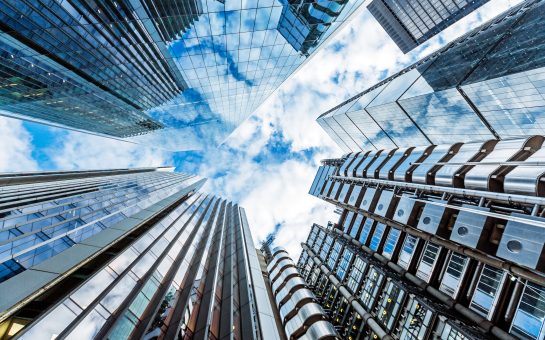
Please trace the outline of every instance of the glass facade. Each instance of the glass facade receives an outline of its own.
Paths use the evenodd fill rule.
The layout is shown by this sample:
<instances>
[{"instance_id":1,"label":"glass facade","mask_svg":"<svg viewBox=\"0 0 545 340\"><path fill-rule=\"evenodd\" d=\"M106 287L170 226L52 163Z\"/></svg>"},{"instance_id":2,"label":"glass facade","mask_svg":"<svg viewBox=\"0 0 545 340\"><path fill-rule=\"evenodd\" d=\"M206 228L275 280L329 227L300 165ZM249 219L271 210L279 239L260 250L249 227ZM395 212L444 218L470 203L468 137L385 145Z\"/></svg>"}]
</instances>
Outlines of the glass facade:
<instances>
[{"instance_id":1,"label":"glass facade","mask_svg":"<svg viewBox=\"0 0 545 340\"><path fill-rule=\"evenodd\" d=\"M532 134L545 134L542 121L545 104L543 100L544 59L542 54L545 43L545 26L542 14L545 10L545 2L538 0L528 0L468 33L436 52L321 115L317 121L344 151L350 152L367 151L377 149L449 143L453 141L463 142L496 139L519 138Z\"/></svg>"},{"instance_id":2,"label":"glass facade","mask_svg":"<svg viewBox=\"0 0 545 340\"><path fill-rule=\"evenodd\" d=\"M149 168L80 172L21 174L10 176L11 185L4 185L0 191L2 206L0 222L2 237L2 258L0 288L0 337L8 338L14 335L22 339L51 339L56 337L88 339L94 338L111 339L145 338L218 339L223 338L280 339L275 313L249 227L244 210L235 204L213 195L198 193L205 179L194 176Z\"/></svg>"},{"instance_id":3,"label":"glass facade","mask_svg":"<svg viewBox=\"0 0 545 340\"><path fill-rule=\"evenodd\" d=\"M403 52L406 53L413 49L484 4L489 0L474 0L470 1L460 0L456 1L450 0L439 0L435 1L425 0L421 1L409 0L373 0L368 6L369 10L387 33Z\"/></svg>"},{"instance_id":4,"label":"glass facade","mask_svg":"<svg viewBox=\"0 0 545 340\"><path fill-rule=\"evenodd\" d=\"M0 114L57 125L174 150L199 149L206 144L219 144L242 122L338 28L361 4L363 0L323 1L309 2L286 0L189 0L181 2L172 0L101 0L90 3L85 1L3 1L0 5Z\"/></svg>"}]
</instances>

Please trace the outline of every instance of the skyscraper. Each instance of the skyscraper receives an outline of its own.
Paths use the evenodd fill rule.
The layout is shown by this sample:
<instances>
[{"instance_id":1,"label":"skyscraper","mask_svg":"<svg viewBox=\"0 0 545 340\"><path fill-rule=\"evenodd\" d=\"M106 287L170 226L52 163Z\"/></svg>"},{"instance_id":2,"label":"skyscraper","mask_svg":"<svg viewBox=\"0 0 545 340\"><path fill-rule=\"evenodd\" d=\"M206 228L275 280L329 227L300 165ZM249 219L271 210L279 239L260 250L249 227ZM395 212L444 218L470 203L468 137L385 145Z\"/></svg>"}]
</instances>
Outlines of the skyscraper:
<instances>
[{"instance_id":1,"label":"skyscraper","mask_svg":"<svg viewBox=\"0 0 545 340\"><path fill-rule=\"evenodd\" d=\"M543 162L545 136L531 136L522 139L405 147L375 151L369 150L322 161L309 193L333 204L342 211L340 219L323 227L315 223L306 241L297 266L301 274L344 339L543 339L545 335L545 194Z\"/></svg>"},{"instance_id":2,"label":"skyscraper","mask_svg":"<svg viewBox=\"0 0 545 340\"><path fill-rule=\"evenodd\" d=\"M343 150L357 152L378 149L498 139L520 138L530 135L544 135L543 123L545 102L543 98L544 61L542 57L545 47L545 2L540 0L528 0L452 42L436 52L326 112L317 119L319 123Z\"/></svg>"},{"instance_id":3,"label":"skyscraper","mask_svg":"<svg viewBox=\"0 0 545 340\"><path fill-rule=\"evenodd\" d=\"M278 313L256 251L244 210L236 204L215 196L198 192L205 179L194 176L166 171L162 168L142 168L89 171L1 174L0 179L0 257L0 338L16 336L25 339L78 338L122 339L131 338L156 339L284 339L283 330L278 327Z\"/></svg>"},{"instance_id":4,"label":"skyscraper","mask_svg":"<svg viewBox=\"0 0 545 340\"><path fill-rule=\"evenodd\" d=\"M200 149L205 144L219 144L306 60L326 38L340 26L361 4L363 0L331 1L308 4L272 0L250 1L192 0L181 1L165 0L44 1L1 1L0 6L0 114L8 116L42 122L125 140L177 150ZM299 43L287 36L284 27L286 13L294 11L304 19L304 23L296 26L308 31Z\"/></svg>"},{"instance_id":5,"label":"skyscraper","mask_svg":"<svg viewBox=\"0 0 545 340\"><path fill-rule=\"evenodd\" d=\"M421 1L409 0L373 0L367 7L371 13L401 50L406 53L418 46L487 2L489 0L469 0L457 1L449 0L433 1L425 0Z\"/></svg>"}]
</instances>

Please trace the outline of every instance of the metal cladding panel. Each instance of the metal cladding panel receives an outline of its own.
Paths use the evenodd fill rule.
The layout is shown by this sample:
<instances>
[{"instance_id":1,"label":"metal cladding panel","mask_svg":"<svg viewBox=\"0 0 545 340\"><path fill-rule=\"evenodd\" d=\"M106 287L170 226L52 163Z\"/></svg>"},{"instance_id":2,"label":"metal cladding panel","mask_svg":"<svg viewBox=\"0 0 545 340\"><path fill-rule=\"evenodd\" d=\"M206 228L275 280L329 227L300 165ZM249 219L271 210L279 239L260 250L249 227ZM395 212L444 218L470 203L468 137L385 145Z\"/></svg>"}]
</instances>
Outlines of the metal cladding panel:
<instances>
[{"instance_id":1,"label":"metal cladding panel","mask_svg":"<svg viewBox=\"0 0 545 340\"><path fill-rule=\"evenodd\" d=\"M502 163L513 159L522 152L529 139L516 139L512 140L501 141L496 144L493 151L480 161L481 164L477 165L467 172L464 179L464 187L466 188L478 190L491 190L490 180L492 180L491 176L501 167ZM490 164L483 164L485 163L492 163Z\"/></svg>"},{"instance_id":2,"label":"metal cladding panel","mask_svg":"<svg viewBox=\"0 0 545 340\"><path fill-rule=\"evenodd\" d=\"M545 262L544 260L545 254L544 250L545 238L544 226L538 226L527 223L516 221L508 221L502 236L500 242L496 255L501 258L509 260L520 265L535 269L543 270ZM530 220L545 223L545 218L535 217L513 213L511 216Z\"/></svg>"},{"instance_id":3,"label":"metal cladding panel","mask_svg":"<svg viewBox=\"0 0 545 340\"><path fill-rule=\"evenodd\" d=\"M378 177L380 179L386 179L386 180L394 178L394 173L398 165L403 162L404 159L409 156L414 148L410 147L406 148L397 149L391 157L381 169L380 169Z\"/></svg>"},{"instance_id":4,"label":"metal cladding panel","mask_svg":"<svg viewBox=\"0 0 545 340\"><path fill-rule=\"evenodd\" d=\"M435 165L435 164L444 160L449 154L454 152L452 145L439 145L435 147L428 157L422 162L423 164L418 165L412 174L412 183L428 184L428 177L429 173Z\"/></svg>"},{"instance_id":5,"label":"metal cladding panel","mask_svg":"<svg viewBox=\"0 0 545 340\"><path fill-rule=\"evenodd\" d=\"M455 242L474 248L480 248L478 246L491 236L488 235L486 225L488 216L466 211L459 211L450 239ZM463 207L484 211L490 211L489 208L469 206L470 205L463 205Z\"/></svg>"},{"instance_id":6,"label":"metal cladding panel","mask_svg":"<svg viewBox=\"0 0 545 340\"><path fill-rule=\"evenodd\" d=\"M356 177L369 177L369 174L366 173L367 168L371 166L377 158L381 157L380 156L383 152L383 150L379 150L377 151L371 151L356 168L354 171ZM371 172L370 176L373 177L373 175Z\"/></svg>"},{"instance_id":7,"label":"metal cladding panel","mask_svg":"<svg viewBox=\"0 0 545 340\"><path fill-rule=\"evenodd\" d=\"M374 213L384 217L390 217L391 212L396 203L397 199L393 191L385 190L384 189L381 193L376 207Z\"/></svg>"},{"instance_id":8,"label":"metal cladding panel","mask_svg":"<svg viewBox=\"0 0 545 340\"><path fill-rule=\"evenodd\" d=\"M361 203L360 204L360 208L366 211L372 212L376 204L377 199L378 195L377 189L375 188L368 187L366 190Z\"/></svg>"},{"instance_id":9,"label":"metal cladding panel","mask_svg":"<svg viewBox=\"0 0 545 340\"><path fill-rule=\"evenodd\" d=\"M458 173L465 163L471 161L481 152L484 143L469 143L463 145L457 153L444 165L438 170L435 176L435 184L443 186L454 186L454 180Z\"/></svg>"},{"instance_id":10,"label":"metal cladding panel","mask_svg":"<svg viewBox=\"0 0 545 340\"><path fill-rule=\"evenodd\" d=\"M417 201L416 201L406 194L403 194L399 200L395 211L393 215L393 220L405 224L407 224L412 217L413 211L416 206Z\"/></svg>"},{"instance_id":11,"label":"metal cladding panel","mask_svg":"<svg viewBox=\"0 0 545 340\"><path fill-rule=\"evenodd\" d=\"M360 195L362 190L362 186L358 185L354 185L348 201L348 204L352 206L355 206Z\"/></svg>"},{"instance_id":12,"label":"metal cladding panel","mask_svg":"<svg viewBox=\"0 0 545 340\"><path fill-rule=\"evenodd\" d=\"M418 229L434 234L440 234L444 232L444 228L445 226L441 224L446 211L446 207L439 205L433 203L447 204L447 201L434 201L434 202L426 204L420 217L417 227Z\"/></svg>"},{"instance_id":13,"label":"metal cladding panel","mask_svg":"<svg viewBox=\"0 0 545 340\"><path fill-rule=\"evenodd\" d=\"M519 165L505 176L504 183L504 192L524 195L541 196L545 195L543 176L545 176L545 171L542 166ZM544 162L545 162L545 147L543 147L527 158L525 162L534 162L538 164Z\"/></svg>"}]
</instances>

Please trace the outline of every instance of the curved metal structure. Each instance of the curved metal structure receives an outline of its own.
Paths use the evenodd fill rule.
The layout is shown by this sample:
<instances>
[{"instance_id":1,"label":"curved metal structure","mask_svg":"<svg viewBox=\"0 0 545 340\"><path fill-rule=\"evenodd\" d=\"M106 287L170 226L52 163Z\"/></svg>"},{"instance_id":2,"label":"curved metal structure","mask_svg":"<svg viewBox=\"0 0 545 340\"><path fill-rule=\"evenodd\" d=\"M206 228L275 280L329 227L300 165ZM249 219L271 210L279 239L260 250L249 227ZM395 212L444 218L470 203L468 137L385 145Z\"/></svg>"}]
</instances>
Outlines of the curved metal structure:
<instances>
[{"instance_id":1,"label":"curved metal structure","mask_svg":"<svg viewBox=\"0 0 545 340\"><path fill-rule=\"evenodd\" d=\"M327 319L327 315L320 305L316 301L316 297L309 288L308 290L306 283L300 275L296 268L295 264L286 251L280 247L272 249L272 257L269 261L267 268L270 274L272 292L275 298L286 334L289 339L340 339L334 327Z\"/></svg>"}]
</instances>

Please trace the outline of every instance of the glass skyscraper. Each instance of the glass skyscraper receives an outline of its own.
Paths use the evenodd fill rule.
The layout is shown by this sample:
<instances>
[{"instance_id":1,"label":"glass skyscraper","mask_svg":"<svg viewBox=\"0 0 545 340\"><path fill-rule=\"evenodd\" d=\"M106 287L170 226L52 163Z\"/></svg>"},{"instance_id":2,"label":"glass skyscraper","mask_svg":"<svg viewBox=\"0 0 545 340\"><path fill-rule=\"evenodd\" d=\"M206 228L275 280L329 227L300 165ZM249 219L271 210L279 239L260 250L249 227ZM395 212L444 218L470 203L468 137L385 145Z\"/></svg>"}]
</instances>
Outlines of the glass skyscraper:
<instances>
[{"instance_id":1,"label":"glass skyscraper","mask_svg":"<svg viewBox=\"0 0 545 340\"><path fill-rule=\"evenodd\" d=\"M129 339L286 339L269 283L268 272L262 261L263 256L254 246L244 210L236 204L215 196L198 192L205 180L195 176L172 172L167 168L143 168L88 171L1 174L0 182L0 338L43 339Z\"/></svg>"},{"instance_id":2,"label":"glass skyscraper","mask_svg":"<svg viewBox=\"0 0 545 340\"><path fill-rule=\"evenodd\" d=\"M9 0L0 2L0 114L74 129L175 150L199 149L205 144L219 144L243 121L337 29L361 4L363 0L330 1L254 0L245 1L231 0L147 0L51 1Z\"/></svg>"},{"instance_id":3,"label":"glass skyscraper","mask_svg":"<svg viewBox=\"0 0 545 340\"><path fill-rule=\"evenodd\" d=\"M463 1L443 0L434 1L426 0L373 0L367 7L378 22L403 52L406 53L418 46L487 2L489 0L461 0Z\"/></svg>"},{"instance_id":4,"label":"glass skyscraper","mask_svg":"<svg viewBox=\"0 0 545 340\"><path fill-rule=\"evenodd\" d=\"M328 223L326 227L317 224L313 225L297 265L299 272L313 292L343 339L545 339L545 195L543 161L545 153L544 136L531 136L521 139L415 147L360 152L322 161L309 193L334 205L340 214L338 221Z\"/></svg>"},{"instance_id":5,"label":"glass skyscraper","mask_svg":"<svg viewBox=\"0 0 545 340\"><path fill-rule=\"evenodd\" d=\"M447 45L438 51L359 94L321 115L318 119L319 123L343 150L356 152L379 149L495 139L499 140L545 134L543 121L545 109L544 65L545 37L545 2L541 0L527 0Z\"/></svg>"}]
</instances>

